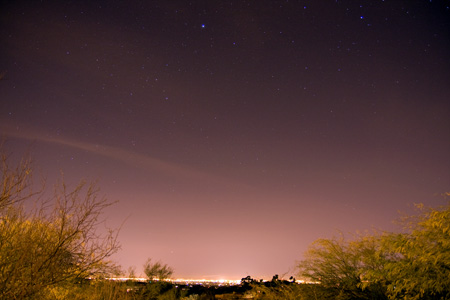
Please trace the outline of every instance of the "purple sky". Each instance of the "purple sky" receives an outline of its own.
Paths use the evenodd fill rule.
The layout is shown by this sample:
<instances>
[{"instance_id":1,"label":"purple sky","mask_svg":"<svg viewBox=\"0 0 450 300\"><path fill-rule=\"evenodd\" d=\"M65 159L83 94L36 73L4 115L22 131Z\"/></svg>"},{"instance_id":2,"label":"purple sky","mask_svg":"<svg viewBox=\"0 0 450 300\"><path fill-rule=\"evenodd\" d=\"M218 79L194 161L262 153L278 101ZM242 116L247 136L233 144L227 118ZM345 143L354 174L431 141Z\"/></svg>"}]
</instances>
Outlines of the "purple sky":
<instances>
[{"instance_id":1,"label":"purple sky","mask_svg":"<svg viewBox=\"0 0 450 300\"><path fill-rule=\"evenodd\" d=\"M175 277L218 278L266 277L291 271L311 242L318 238L332 236L339 230L350 232L375 228L393 230L398 210L411 212L411 204L421 202L435 206L445 202L439 194L450 191L450 1L355 1L292 1L3 1L0 10L0 132L8 150L20 154L32 145L35 163L51 184L64 172L65 180L72 185L80 179L98 180L102 195L120 202L106 212L108 226L119 226L127 218L120 235L122 250L113 258L126 269L134 265L139 273L147 257L167 263L175 269Z\"/></svg>"}]
</instances>

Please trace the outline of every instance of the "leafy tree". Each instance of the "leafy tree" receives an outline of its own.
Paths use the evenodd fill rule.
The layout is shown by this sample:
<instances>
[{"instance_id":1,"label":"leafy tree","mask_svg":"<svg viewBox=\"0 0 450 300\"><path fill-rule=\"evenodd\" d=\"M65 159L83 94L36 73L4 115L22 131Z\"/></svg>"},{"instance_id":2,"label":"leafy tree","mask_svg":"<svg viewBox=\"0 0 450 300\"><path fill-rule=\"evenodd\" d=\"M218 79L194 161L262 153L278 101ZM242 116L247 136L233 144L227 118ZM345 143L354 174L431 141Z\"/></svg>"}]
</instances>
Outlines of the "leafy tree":
<instances>
[{"instance_id":1,"label":"leafy tree","mask_svg":"<svg viewBox=\"0 0 450 300\"><path fill-rule=\"evenodd\" d=\"M373 235L361 236L351 241L345 241L343 237L330 239L320 239L314 242L298 266L300 276L310 281L321 283L312 289L317 297L324 299L428 299L450 299L450 203L445 206L435 208L426 208L421 204L417 205L418 213L414 215L401 218L405 231L401 233L377 233Z\"/></svg>"},{"instance_id":2,"label":"leafy tree","mask_svg":"<svg viewBox=\"0 0 450 300\"><path fill-rule=\"evenodd\" d=\"M435 209L424 207L422 204L416 205L418 212L416 215L404 217L402 221L408 233L393 234L384 235L383 246L386 252L389 253L392 259L385 265L391 282L388 289L390 299L450 299L450 203ZM450 192L445 195L450 197Z\"/></svg>"},{"instance_id":3,"label":"leafy tree","mask_svg":"<svg viewBox=\"0 0 450 300\"><path fill-rule=\"evenodd\" d=\"M377 270L382 269L383 260L379 254L379 245L376 239L365 237L360 237L353 241L347 242L341 234L338 238L316 240L307 251L305 255L305 259L299 262L298 267L300 277L314 283L320 283L320 287L314 290L323 299L386 299L384 282L374 282L364 284L365 278L365 274L370 270Z\"/></svg>"},{"instance_id":4,"label":"leafy tree","mask_svg":"<svg viewBox=\"0 0 450 300\"><path fill-rule=\"evenodd\" d=\"M1 159L0 223L0 299L22 299L41 298L51 287L64 285L68 283L109 272L113 270L113 265L106 259L118 250L117 231L110 230L105 234L100 234L97 230L103 210L110 205L104 198L99 198L96 185L82 182L74 189L70 190L63 183L56 187L53 200L43 200L43 188L33 189L31 159L23 159L14 169L10 167L6 156L2 154ZM34 201L35 210L25 210L23 205L25 201Z\"/></svg>"},{"instance_id":5,"label":"leafy tree","mask_svg":"<svg viewBox=\"0 0 450 300\"><path fill-rule=\"evenodd\" d=\"M159 262L152 263L151 259L150 258L145 262L144 267L144 272L149 280L153 280L158 279L156 280L162 281L171 277L173 273L173 269L169 266L158 261Z\"/></svg>"}]
</instances>

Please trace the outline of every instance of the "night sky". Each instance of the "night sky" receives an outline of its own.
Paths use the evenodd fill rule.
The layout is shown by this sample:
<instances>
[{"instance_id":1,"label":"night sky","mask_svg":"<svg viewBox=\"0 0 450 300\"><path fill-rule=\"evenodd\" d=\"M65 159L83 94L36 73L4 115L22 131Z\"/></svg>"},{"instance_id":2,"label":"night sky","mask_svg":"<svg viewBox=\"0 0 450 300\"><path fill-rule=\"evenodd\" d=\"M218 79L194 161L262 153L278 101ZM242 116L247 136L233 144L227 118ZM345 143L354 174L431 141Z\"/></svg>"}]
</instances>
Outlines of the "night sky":
<instances>
[{"instance_id":1,"label":"night sky","mask_svg":"<svg viewBox=\"0 0 450 300\"><path fill-rule=\"evenodd\" d=\"M332 237L337 231L352 232L373 229L398 230L392 222L400 211L411 212L413 203L421 202L434 206L446 203L440 194L450 190L450 1L413 0L217 1L94 1L3 1L0 7L0 132L7 151L20 155L31 148L37 170L45 176L50 187L64 173L65 180L72 188L80 179L99 180L100 194L117 203L105 212L107 226L118 227L125 221L120 234L122 250L113 258L126 269L135 265L138 275L147 257L167 263L175 269L174 277L239 279L248 275L259 278L290 272L310 243L319 238Z\"/></svg>"}]
</instances>

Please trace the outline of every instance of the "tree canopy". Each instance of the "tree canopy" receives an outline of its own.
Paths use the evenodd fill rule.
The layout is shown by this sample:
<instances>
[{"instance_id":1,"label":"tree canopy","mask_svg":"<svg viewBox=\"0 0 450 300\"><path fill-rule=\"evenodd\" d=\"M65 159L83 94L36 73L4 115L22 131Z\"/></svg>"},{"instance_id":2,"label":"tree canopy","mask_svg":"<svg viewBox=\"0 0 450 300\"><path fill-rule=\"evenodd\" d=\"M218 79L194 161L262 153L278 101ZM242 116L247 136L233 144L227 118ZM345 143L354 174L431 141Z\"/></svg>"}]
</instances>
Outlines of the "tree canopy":
<instances>
[{"instance_id":1,"label":"tree canopy","mask_svg":"<svg viewBox=\"0 0 450 300\"><path fill-rule=\"evenodd\" d=\"M321 284L319 289L324 298L347 299L450 299L450 204L436 208L426 208L423 204L416 205L417 211L415 215L405 217L401 219L405 232L401 233L377 232L373 234L361 235L347 241L341 234L338 238L327 239L320 239L314 242L305 254L304 259L297 264L299 276L307 280Z\"/></svg>"},{"instance_id":2,"label":"tree canopy","mask_svg":"<svg viewBox=\"0 0 450 300\"><path fill-rule=\"evenodd\" d=\"M406 217L402 220L409 233L385 235L383 241L383 248L392 258L386 266L386 270L389 275L390 285L387 287L391 298L418 299L450 299L450 203L437 209L428 208L421 204L416 206L418 210L418 214L410 217Z\"/></svg>"}]
</instances>

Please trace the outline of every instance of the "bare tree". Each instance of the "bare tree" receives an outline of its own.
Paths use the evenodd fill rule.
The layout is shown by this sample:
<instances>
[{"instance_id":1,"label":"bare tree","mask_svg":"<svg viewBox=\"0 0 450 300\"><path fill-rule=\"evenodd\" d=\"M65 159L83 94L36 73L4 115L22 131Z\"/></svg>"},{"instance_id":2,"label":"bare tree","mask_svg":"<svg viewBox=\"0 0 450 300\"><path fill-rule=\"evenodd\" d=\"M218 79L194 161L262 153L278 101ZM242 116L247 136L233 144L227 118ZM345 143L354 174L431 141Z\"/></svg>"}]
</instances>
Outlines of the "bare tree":
<instances>
[{"instance_id":1,"label":"bare tree","mask_svg":"<svg viewBox=\"0 0 450 300\"><path fill-rule=\"evenodd\" d=\"M136 270L135 266L130 266L128 269L128 273L127 277L131 279L137 278L136 277Z\"/></svg>"},{"instance_id":2,"label":"bare tree","mask_svg":"<svg viewBox=\"0 0 450 300\"><path fill-rule=\"evenodd\" d=\"M2 214L5 209L11 206L42 192L42 188L35 192L32 191L32 179L31 158L29 155L24 157L18 162L16 167L11 167L8 163L9 160L7 155L1 151L2 145L0 145L1 180L0 203L0 214Z\"/></svg>"},{"instance_id":3,"label":"bare tree","mask_svg":"<svg viewBox=\"0 0 450 300\"><path fill-rule=\"evenodd\" d=\"M42 199L43 189L39 187L38 192L34 192L31 177L32 170L30 159L24 159L14 168L9 167L7 156L1 155L2 190L0 197L0 299L26 299L37 296L45 292L49 287L99 275L112 270L113 264L106 259L119 249L117 238L118 230L105 229L102 233L97 229L102 222L101 216L103 211L111 204L104 198L98 196L99 191L95 182L89 184L83 181L74 189L70 190L64 183L60 183L55 190L54 198L49 200ZM30 200L37 203L37 208L30 212L24 209L23 203Z\"/></svg>"}]
</instances>

